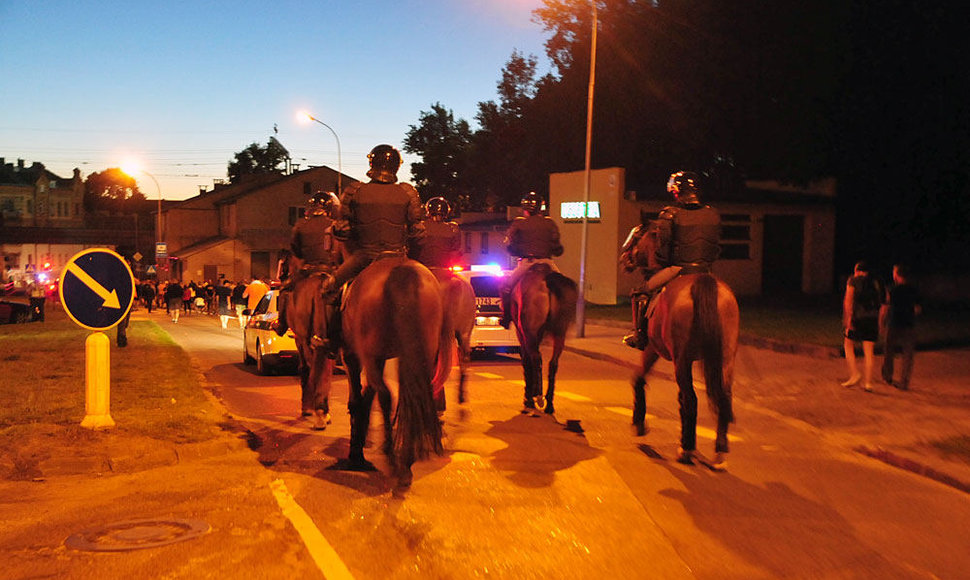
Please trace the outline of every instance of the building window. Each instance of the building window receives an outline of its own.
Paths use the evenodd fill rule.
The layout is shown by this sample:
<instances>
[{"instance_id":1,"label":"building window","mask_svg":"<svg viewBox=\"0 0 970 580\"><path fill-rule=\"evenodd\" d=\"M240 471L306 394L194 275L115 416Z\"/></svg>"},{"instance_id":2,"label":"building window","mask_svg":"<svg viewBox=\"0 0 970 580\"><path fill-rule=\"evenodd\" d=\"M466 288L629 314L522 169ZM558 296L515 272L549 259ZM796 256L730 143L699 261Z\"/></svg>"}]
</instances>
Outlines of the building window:
<instances>
[{"instance_id":1,"label":"building window","mask_svg":"<svg viewBox=\"0 0 970 580\"><path fill-rule=\"evenodd\" d=\"M289 207L288 216L288 222L290 226L294 226L301 218L305 216L305 207Z\"/></svg>"},{"instance_id":2,"label":"building window","mask_svg":"<svg viewBox=\"0 0 970 580\"><path fill-rule=\"evenodd\" d=\"M722 214L721 251L719 259L724 260L750 260L750 230L751 216L747 214Z\"/></svg>"},{"instance_id":3,"label":"building window","mask_svg":"<svg viewBox=\"0 0 970 580\"><path fill-rule=\"evenodd\" d=\"M480 254L488 254L488 241L489 237L488 232L481 232L481 238L480 236L481 245Z\"/></svg>"},{"instance_id":4,"label":"building window","mask_svg":"<svg viewBox=\"0 0 970 580\"><path fill-rule=\"evenodd\" d=\"M308 196L312 194L312 183L310 182L304 182L303 187L304 185L304 193Z\"/></svg>"},{"instance_id":5,"label":"building window","mask_svg":"<svg viewBox=\"0 0 970 580\"><path fill-rule=\"evenodd\" d=\"M467 255L472 253L472 235L470 232L466 232L464 238L464 247L465 245L464 251Z\"/></svg>"}]
</instances>

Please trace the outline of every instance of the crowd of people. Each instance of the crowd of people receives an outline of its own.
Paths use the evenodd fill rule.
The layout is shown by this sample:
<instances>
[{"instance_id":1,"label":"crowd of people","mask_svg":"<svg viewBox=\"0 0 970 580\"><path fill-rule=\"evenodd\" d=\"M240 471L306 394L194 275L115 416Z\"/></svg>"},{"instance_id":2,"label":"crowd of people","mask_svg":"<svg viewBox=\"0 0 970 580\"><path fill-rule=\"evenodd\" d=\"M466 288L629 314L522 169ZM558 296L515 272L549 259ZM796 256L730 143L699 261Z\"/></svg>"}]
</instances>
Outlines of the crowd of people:
<instances>
[{"instance_id":1,"label":"crowd of people","mask_svg":"<svg viewBox=\"0 0 970 580\"><path fill-rule=\"evenodd\" d=\"M236 282L226 279L196 283L193 279L183 285L177 279L167 281L143 280L136 286L136 299L150 314L155 310L164 310L174 324L178 322L181 315L200 314L219 316L222 327L228 328L229 319L236 318L241 329L247 320L243 313L246 308L252 309L270 287L258 279L253 281L241 280ZM265 288L259 293L261 287Z\"/></svg>"}]
</instances>

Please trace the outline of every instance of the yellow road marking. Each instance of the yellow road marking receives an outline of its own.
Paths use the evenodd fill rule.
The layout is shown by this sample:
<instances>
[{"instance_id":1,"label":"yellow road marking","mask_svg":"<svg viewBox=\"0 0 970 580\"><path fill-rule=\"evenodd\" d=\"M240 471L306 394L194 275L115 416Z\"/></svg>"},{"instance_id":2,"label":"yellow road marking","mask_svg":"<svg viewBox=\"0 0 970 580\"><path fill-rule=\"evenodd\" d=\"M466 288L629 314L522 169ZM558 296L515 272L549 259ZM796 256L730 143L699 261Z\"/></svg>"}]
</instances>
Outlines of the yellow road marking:
<instances>
[{"instance_id":1,"label":"yellow road marking","mask_svg":"<svg viewBox=\"0 0 970 580\"><path fill-rule=\"evenodd\" d=\"M494 373L486 372L476 372L475 374L483 378L490 379L503 379L504 377L500 375Z\"/></svg>"},{"instance_id":2,"label":"yellow road marking","mask_svg":"<svg viewBox=\"0 0 970 580\"><path fill-rule=\"evenodd\" d=\"M328 580L346 579L352 580L353 576L310 517L289 493L283 480L278 478L269 485L282 512L290 521L296 529L318 567Z\"/></svg>"}]
</instances>

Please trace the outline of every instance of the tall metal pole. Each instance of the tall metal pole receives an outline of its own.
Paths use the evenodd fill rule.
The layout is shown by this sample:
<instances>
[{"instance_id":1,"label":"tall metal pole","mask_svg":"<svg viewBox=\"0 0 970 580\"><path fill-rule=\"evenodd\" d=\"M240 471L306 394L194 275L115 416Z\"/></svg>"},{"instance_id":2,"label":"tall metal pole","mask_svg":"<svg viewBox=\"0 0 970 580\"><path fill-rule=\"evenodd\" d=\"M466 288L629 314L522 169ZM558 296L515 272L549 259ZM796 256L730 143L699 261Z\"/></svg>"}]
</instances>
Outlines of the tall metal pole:
<instances>
[{"instance_id":1,"label":"tall metal pole","mask_svg":"<svg viewBox=\"0 0 970 580\"><path fill-rule=\"evenodd\" d=\"M311 120L316 122L324 126L332 133L335 138L337 146L338 160L337 190L336 195L340 196L342 192L341 181L342 172L341 151L340 141L335 131L330 126L311 115L307 114L307 117Z\"/></svg>"},{"instance_id":2,"label":"tall metal pole","mask_svg":"<svg viewBox=\"0 0 970 580\"><path fill-rule=\"evenodd\" d=\"M581 338L585 336L585 304L586 270L588 235L588 209L590 201L591 175L591 151L596 59L598 17L596 0L591 0L592 22L590 66L588 90L585 155L584 190L584 198L582 222L580 267L577 309L577 336Z\"/></svg>"}]
</instances>

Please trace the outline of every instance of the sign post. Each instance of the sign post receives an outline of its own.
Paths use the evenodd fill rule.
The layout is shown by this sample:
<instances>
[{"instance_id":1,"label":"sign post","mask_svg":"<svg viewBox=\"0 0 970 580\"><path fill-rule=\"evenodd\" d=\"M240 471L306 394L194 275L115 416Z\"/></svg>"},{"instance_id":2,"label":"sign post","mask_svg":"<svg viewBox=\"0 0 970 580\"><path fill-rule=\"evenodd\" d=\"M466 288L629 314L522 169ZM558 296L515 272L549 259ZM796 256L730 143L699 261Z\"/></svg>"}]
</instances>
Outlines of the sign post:
<instances>
[{"instance_id":1,"label":"sign post","mask_svg":"<svg viewBox=\"0 0 970 580\"><path fill-rule=\"evenodd\" d=\"M69 260L61 275L59 287L60 299L65 311L79 326L95 331L86 341L86 414L80 426L89 428L112 427L116 424L110 415L110 360L109 347L110 341L102 331L112 328L127 316L133 304L135 293L134 277L128 264L120 255L107 248L92 248L78 253Z\"/></svg>"}]
</instances>

